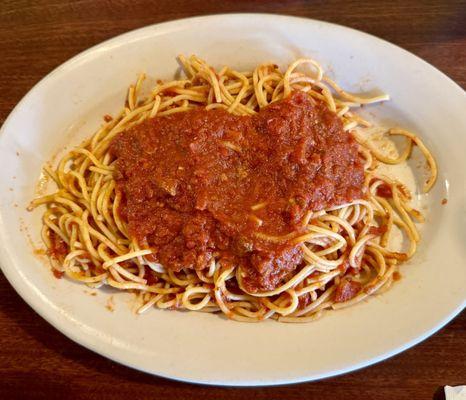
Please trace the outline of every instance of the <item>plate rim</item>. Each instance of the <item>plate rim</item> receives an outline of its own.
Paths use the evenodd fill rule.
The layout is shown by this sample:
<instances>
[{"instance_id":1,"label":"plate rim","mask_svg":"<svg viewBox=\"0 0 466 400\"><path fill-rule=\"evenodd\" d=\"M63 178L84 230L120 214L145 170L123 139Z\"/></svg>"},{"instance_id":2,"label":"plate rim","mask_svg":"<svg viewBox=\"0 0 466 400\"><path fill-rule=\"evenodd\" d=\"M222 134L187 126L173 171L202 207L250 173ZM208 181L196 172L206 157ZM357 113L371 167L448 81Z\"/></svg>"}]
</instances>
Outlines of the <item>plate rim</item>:
<instances>
[{"instance_id":1,"label":"plate rim","mask_svg":"<svg viewBox=\"0 0 466 400\"><path fill-rule=\"evenodd\" d=\"M459 314L466 306L466 298L457 308L453 310L431 329L398 347L374 357L350 364L345 367L310 376L301 375L295 378L286 378L274 383L259 381L237 382L230 380L191 379L181 376L152 371L125 359L117 354L99 346L100 341L93 341L94 336L90 333L73 329L73 325L61 324L60 317L45 301L34 296L34 286L27 280L22 271L16 270L12 267L14 263L11 250L1 245L0 250L0 268L11 286L32 309L57 330L76 343L98 354L118 363L149 374L181 382L194 383L215 386L223 386L246 387L273 386L314 381L337 376L373 365L396 355L418 344L442 328ZM117 44L133 36L138 36L145 31L151 35L166 32L166 28L186 25L195 21L229 18L233 19L252 18L298 20L302 23L315 23L325 25L335 29L346 30L373 40L382 42L387 46L399 51L421 63L440 78L452 85L452 89L460 91L466 101L466 92L452 79L437 68L418 56L386 40L365 32L350 27L316 19L279 14L261 13L228 13L226 14L215 14L176 19L148 25L131 30L110 38L78 53L55 68L33 85L10 112L0 128L0 142L4 141L2 133L6 130L16 114L33 93L40 88L56 75L73 67L74 63L85 62L86 58L97 50L113 44ZM3 221L4 207L0 207L0 238L3 239L7 233Z\"/></svg>"}]
</instances>

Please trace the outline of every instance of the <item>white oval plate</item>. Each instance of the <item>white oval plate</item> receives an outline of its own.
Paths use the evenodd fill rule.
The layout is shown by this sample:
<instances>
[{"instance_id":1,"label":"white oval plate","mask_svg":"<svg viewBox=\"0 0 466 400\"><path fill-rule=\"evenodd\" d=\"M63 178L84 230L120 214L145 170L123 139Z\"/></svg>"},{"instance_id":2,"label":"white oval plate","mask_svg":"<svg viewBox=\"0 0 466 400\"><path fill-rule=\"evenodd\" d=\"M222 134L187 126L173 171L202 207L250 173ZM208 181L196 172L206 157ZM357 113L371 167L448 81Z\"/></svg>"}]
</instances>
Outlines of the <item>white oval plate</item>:
<instances>
[{"instance_id":1,"label":"white oval plate","mask_svg":"<svg viewBox=\"0 0 466 400\"><path fill-rule=\"evenodd\" d=\"M2 127L0 142L1 176L0 222L1 264L4 273L16 290L41 316L74 341L120 363L161 376L192 382L223 385L271 385L313 380L343 373L375 363L412 346L438 330L464 308L466 275L465 261L465 204L466 96L462 89L440 72L417 57L387 42L357 31L324 22L283 16L245 14L241 15L220 15L180 20L147 27L111 39L75 57L52 72L33 88L16 107ZM392 96L392 102L370 109L374 118L382 122L398 124L419 133L436 156L441 171L435 190L422 199L429 207L421 247L412 262L402 267L403 279L389 291L354 307L330 313L319 321L307 324L281 324L269 321L257 324L237 323L215 315L153 310L138 317L131 309L131 295L101 290L91 297L85 286L56 279L32 251L31 243L40 244L40 212L27 213L26 207L34 195L42 165L67 144L75 144L98 128L104 114L119 111L127 89L141 71L153 77L171 78L177 67L175 58L179 53L199 55L215 66L230 65L242 70L264 61L273 61L283 65L300 56L310 56L320 61L343 87L355 91L381 89ZM114 313L105 308L111 294L114 304ZM448 198L448 204L441 206L442 198Z\"/></svg>"}]
</instances>

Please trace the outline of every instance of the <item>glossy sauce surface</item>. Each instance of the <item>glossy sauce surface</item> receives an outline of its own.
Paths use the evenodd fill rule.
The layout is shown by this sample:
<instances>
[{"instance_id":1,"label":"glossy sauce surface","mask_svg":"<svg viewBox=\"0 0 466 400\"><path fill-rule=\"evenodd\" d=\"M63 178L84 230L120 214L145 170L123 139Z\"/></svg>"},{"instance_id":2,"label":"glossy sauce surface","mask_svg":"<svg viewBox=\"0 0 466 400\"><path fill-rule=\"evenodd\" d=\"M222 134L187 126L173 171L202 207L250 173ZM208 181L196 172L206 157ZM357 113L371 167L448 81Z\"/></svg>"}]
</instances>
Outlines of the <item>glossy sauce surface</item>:
<instances>
[{"instance_id":1,"label":"glossy sauce surface","mask_svg":"<svg viewBox=\"0 0 466 400\"><path fill-rule=\"evenodd\" d=\"M117 189L123 194L119 214L127 222L130 234L142 244L154 250L154 259L176 272L183 268L206 269L215 258L222 262L240 266L245 275L244 284L247 290L253 292L273 289L302 264L302 250L289 240L303 232L302 221L308 211L320 210L363 197L362 188L364 177L363 166L354 139L343 130L340 119L323 104L312 99L304 93L295 92L288 98L264 108L254 116L235 116L223 110L210 110L200 109L147 120L116 137L111 148L116 158L116 173Z\"/></svg>"}]
</instances>

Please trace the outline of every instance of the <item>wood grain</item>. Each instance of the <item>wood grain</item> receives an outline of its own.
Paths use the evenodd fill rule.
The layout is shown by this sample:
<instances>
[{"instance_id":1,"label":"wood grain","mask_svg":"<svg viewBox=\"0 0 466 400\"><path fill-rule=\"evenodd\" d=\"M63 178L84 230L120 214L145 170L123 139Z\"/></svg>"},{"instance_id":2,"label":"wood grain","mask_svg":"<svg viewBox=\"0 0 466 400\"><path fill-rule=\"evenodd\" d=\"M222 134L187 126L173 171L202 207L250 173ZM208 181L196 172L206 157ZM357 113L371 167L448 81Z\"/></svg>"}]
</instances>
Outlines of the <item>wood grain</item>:
<instances>
[{"instance_id":1,"label":"wood grain","mask_svg":"<svg viewBox=\"0 0 466 400\"><path fill-rule=\"evenodd\" d=\"M35 83L54 68L82 50L123 32L153 23L191 16L225 12L269 12L309 17L345 25L368 32L392 42L418 55L444 72L464 88L466 83L466 1L301 1L207 0L195 1L179 0L157 1L27 1L1 0L0 8L0 124L4 121L10 111ZM24 303L0 273L0 399L7 399L176 399L242 399L248 398L265 399L425 399L439 398L441 385L466 384L466 312L459 316L440 332L414 348L380 364L349 374L319 382L268 388L217 388L180 383L140 373L107 360L75 344L45 322ZM441 293L432 293L441 300Z\"/></svg>"}]
</instances>

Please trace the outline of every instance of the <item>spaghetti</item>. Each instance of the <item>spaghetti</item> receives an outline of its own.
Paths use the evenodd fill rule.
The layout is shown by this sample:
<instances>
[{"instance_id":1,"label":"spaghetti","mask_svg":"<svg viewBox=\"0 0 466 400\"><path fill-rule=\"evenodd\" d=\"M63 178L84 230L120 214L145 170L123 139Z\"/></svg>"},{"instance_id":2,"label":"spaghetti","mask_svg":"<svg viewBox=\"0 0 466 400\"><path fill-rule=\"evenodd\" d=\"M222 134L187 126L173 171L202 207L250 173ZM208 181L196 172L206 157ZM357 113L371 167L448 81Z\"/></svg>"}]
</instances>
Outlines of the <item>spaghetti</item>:
<instances>
[{"instance_id":1,"label":"spaghetti","mask_svg":"<svg viewBox=\"0 0 466 400\"><path fill-rule=\"evenodd\" d=\"M179 60L186 74L187 79L158 83L147 98L141 97L144 74L129 89L125 108L90 138L63 157L55 170L44 168L58 186L56 193L33 200L31 208L46 204L43 220L42 238L48 250L54 272L94 287L105 285L137 293L143 304L137 312L141 313L152 307L223 313L231 319L250 322L271 318L284 322L306 322L320 317L326 310L342 308L354 304L375 293L388 289L397 276L399 264L413 256L420 238L414 221L423 222L422 214L410 206L411 194L400 182L379 173L377 166L381 163L389 165L402 163L410 157L414 144L424 154L431 172L423 191L431 190L438 174L435 160L419 138L406 130L392 129L386 134L405 137L406 145L402 152L395 157L363 135L370 124L352 111L362 105L388 100L386 95L366 99L347 93L325 75L320 65L311 59L300 59L291 64L283 74L275 64L262 64L251 72L239 72L225 66L218 72L194 55L187 59L180 55ZM351 168L361 170L361 182L352 195L305 209L291 232L272 232L265 230L270 222L263 216L271 206L266 198L248 206L248 224L252 224L256 242L268 248L285 245L294 252L287 260L294 266L269 285L251 285L249 272L238 258L228 262L215 251L198 266L160 263L160 249L143 235L139 237L131 223L131 202L123 176L129 172L122 167L126 153L117 151L119 143L131 136L131 145L139 139L138 130L156 120L157 127L174 125L183 119L172 115L179 113L201 113L203 120L214 114L247 124L243 118L259 123L267 111L280 112L285 107L300 107L303 102L310 102L309 111L322 106L323 121L333 117L341 128L342 140L354 147L359 159L341 168L339 190L348 179L343 173ZM233 132L231 137L217 141L236 160L246 155ZM400 229L409 242L407 250L399 253L391 248L390 238ZM161 185L168 197L176 195L177 185L166 179ZM300 71L303 66L309 67L308 73ZM255 133L248 124L246 131Z\"/></svg>"}]
</instances>

